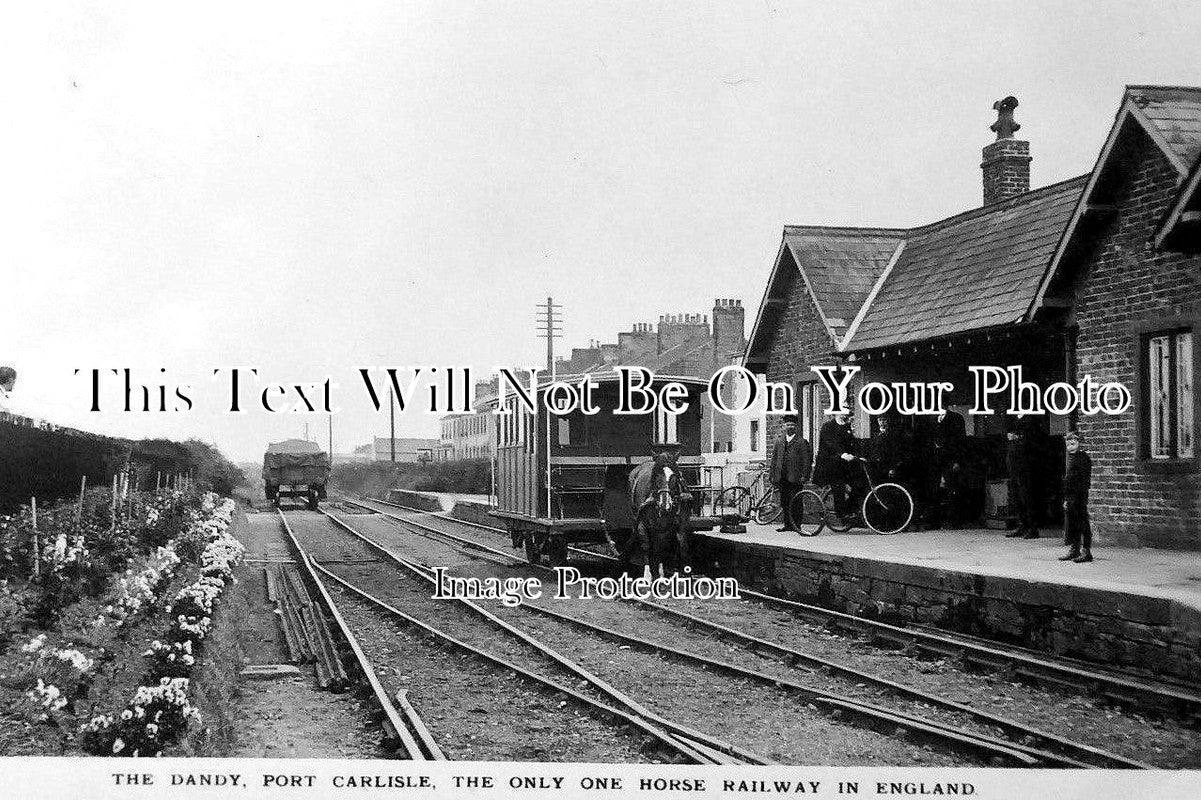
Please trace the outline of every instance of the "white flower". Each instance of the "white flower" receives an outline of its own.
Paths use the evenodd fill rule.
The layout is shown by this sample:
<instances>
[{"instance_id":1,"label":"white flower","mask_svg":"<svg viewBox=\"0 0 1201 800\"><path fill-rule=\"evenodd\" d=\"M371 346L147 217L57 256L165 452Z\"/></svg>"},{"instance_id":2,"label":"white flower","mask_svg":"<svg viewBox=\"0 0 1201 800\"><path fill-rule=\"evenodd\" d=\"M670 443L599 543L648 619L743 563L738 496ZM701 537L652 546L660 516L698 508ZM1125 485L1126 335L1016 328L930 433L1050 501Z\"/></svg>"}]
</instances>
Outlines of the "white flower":
<instances>
[{"instance_id":1,"label":"white flower","mask_svg":"<svg viewBox=\"0 0 1201 800\"><path fill-rule=\"evenodd\" d=\"M124 749L125 745L122 739L118 737L113 744L112 751L114 755L118 754Z\"/></svg>"},{"instance_id":2,"label":"white flower","mask_svg":"<svg viewBox=\"0 0 1201 800\"><path fill-rule=\"evenodd\" d=\"M25 653L32 653L40 649L45 644L46 638L46 634L43 633L32 639L26 644L21 647L21 651Z\"/></svg>"},{"instance_id":3,"label":"white flower","mask_svg":"<svg viewBox=\"0 0 1201 800\"><path fill-rule=\"evenodd\" d=\"M133 713L130 709L126 709L121 712L120 717L123 721L128 721L133 717Z\"/></svg>"}]
</instances>

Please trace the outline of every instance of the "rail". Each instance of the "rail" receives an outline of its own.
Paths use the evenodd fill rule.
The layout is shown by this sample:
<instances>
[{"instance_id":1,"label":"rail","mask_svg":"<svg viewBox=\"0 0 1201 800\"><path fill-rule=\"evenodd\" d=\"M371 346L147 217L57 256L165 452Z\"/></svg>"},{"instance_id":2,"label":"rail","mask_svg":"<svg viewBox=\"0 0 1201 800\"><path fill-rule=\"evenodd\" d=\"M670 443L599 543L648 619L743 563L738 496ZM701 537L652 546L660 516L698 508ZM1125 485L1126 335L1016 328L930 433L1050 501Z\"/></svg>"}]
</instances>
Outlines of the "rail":
<instances>
[{"instance_id":1,"label":"rail","mask_svg":"<svg viewBox=\"0 0 1201 800\"><path fill-rule=\"evenodd\" d=\"M351 653L368 691L380 713L387 741L395 743L411 760L441 760L445 758L436 746L430 747L432 736L427 743L415 736L410 727L428 733L427 729L414 709L406 703L402 703L402 711L398 711L380 682L368 659L314 568L314 564L297 539L282 510L276 509L298 564L304 569L308 583L313 586Z\"/></svg>"},{"instance_id":2,"label":"rail","mask_svg":"<svg viewBox=\"0 0 1201 800\"><path fill-rule=\"evenodd\" d=\"M903 728L915 734L940 741L961 750L968 750L1029 766L1039 764L1066 767L1093 767L1148 768L1147 764L1053 734L866 673L847 669L844 673L938 707L968 715L981 722L996 726L1010 736L1010 740L966 732L949 725L805 685L612 630L533 604L524 604L522 609L554 618L628 645L637 646L779 688L798 695L808 701L857 720L868 727L877 728L886 724ZM639 601L655 610L679 617L687 617L690 623L737 638L757 651L773 649L791 662L800 658L823 668L844 669L841 665L779 645L646 601ZM505 564L521 558L422 524L414 520L385 514L394 521L450 539L469 549L505 559ZM1026 742L1041 744L1041 749Z\"/></svg>"},{"instance_id":3,"label":"rail","mask_svg":"<svg viewBox=\"0 0 1201 800\"><path fill-rule=\"evenodd\" d=\"M1014 646L922 626L902 626L740 587L740 594L761 603L786 609L809 620L837 629L858 631L878 640L994 669L1006 669L1016 676L1037 684L1079 691L1083 687L1093 694L1125 706L1172 715L1201 725L1201 695L1182 686L1116 670L1104 670L1071 659L1051 657ZM467 520L461 520L442 513L429 516L450 520L457 524L503 535L503 530ZM569 552L607 561L616 561L611 555L570 546ZM399 505L370 498L370 502L411 510Z\"/></svg>"}]
</instances>

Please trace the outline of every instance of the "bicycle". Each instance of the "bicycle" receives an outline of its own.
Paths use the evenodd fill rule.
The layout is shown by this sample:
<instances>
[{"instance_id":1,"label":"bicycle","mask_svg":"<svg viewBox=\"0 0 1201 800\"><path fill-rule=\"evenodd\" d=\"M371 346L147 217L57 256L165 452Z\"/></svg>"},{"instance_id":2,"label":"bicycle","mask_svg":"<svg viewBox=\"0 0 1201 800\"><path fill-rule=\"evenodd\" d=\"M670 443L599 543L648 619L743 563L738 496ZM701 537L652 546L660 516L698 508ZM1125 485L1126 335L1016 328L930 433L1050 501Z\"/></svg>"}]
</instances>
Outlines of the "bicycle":
<instances>
[{"instance_id":1,"label":"bicycle","mask_svg":"<svg viewBox=\"0 0 1201 800\"><path fill-rule=\"evenodd\" d=\"M888 482L877 484L873 481L865 459L858 457L854 460L860 464L868 481L869 490L863 500L861 511L864 524L875 533L881 535L892 535L902 531L911 523L915 508L912 496L906 488L896 483ZM790 512L800 534L807 536L817 536L826 526L835 532L845 532L852 527L851 523L843 519L833 507L832 487L827 487L822 491L806 488L797 493L791 501Z\"/></svg>"},{"instance_id":2,"label":"bicycle","mask_svg":"<svg viewBox=\"0 0 1201 800\"><path fill-rule=\"evenodd\" d=\"M767 482L767 470L760 470L758 475L749 487L737 485L726 488L717 497L714 504L714 515L721 516L737 514L741 522L753 520L758 524L765 525L772 524L782 516L783 511L780 501L778 489Z\"/></svg>"}]
</instances>

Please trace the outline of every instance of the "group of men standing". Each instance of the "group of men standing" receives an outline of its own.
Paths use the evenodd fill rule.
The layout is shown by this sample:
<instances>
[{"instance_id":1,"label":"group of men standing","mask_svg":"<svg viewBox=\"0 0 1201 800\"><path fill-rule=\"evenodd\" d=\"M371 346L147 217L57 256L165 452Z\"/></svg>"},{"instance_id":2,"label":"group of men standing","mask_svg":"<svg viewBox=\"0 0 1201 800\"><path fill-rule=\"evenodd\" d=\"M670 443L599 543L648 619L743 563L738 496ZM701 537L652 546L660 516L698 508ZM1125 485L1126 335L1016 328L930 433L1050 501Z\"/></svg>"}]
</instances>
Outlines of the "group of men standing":
<instances>
[{"instance_id":1,"label":"group of men standing","mask_svg":"<svg viewBox=\"0 0 1201 800\"><path fill-rule=\"evenodd\" d=\"M964 417L952 410L938 415L932 423L915 425L913 432L903 429L899 415L883 415L877 418L877 432L864 442L852 432L850 414L838 414L821 426L816 457L809 442L797 432L797 417L786 417L772 452L769 479L778 488L784 513L783 531L796 530L790 511L792 497L810 480L819 487L830 487L837 515L854 523L868 486L867 470L875 482L895 482L906 486L914 496L918 528L959 527L979 517L980 506L972 501L972 494L983 487L981 472L971 455ZM1010 511L1017 523L1008 538L1038 539L1039 502L1034 480L1040 430L1033 416L1012 417L1005 437ZM1066 461L1063 482L1064 539L1071 549L1060 560L1081 563L1091 562L1091 528L1087 507L1092 463L1076 431L1065 434Z\"/></svg>"},{"instance_id":2,"label":"group of men standing","mask_svg":"<svg viewBox=\"0 0 1201 800\"><path fill-rule=\"evenodd\" d=\"M868 485L863 461L875 482L896 482L908 487L914 497L917 511L917 525L931 528L959 526L978 514L970 497L975 473L970 458L964 417L950 410L912 432L905 430L898 415L883 415L877 418L877 433L864 441L854 436L850 414L837 414L820 427L816 457L809 442L797 433L797 418L785 417L783 434L776 440L771 459L770 480L778 487L786 514L782 530L795 530L795 523L787 514L792 496L811 478L816 486L830 487L836 513L854 522ZM1022 486L1030 486L1028 468Z\"/></svg>"}]
</instances>

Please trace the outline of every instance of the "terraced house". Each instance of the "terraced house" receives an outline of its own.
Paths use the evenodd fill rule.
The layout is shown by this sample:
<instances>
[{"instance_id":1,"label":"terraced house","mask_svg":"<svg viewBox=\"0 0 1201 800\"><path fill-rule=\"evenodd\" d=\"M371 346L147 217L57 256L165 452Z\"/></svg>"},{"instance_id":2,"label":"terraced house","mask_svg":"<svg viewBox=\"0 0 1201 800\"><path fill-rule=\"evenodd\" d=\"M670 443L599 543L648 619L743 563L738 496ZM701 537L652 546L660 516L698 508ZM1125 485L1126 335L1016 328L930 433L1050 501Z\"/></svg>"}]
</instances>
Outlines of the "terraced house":
<instances>
[{"instance_id":1,"label":"terraced house","mask_svg":"<svg viewBox=\"0 0 1201 800\"><path fill-rule=\"evenodd\" d=\"M917 228L897 229L788 226L748 343L746 365L771 380L796 382L804 434L813 439L821 422L814 410L824 401L809 369L813 364L841 362L861 366L863 381L950 381L956 388L949 405L965 413L972 390L969 365L1022 366L1025 379L1043 386L1088 374L1098 381L1120 381L1134 393L1135 407L1123 416L1041 417L1040 466L1047 522L1056 522L1063 433L1071 426L1084 432L1094 456L1093 516L1099 539L1190 549L1201 547L1201 476L1198 468L1194 337L1201 324L1201 193L1198 189L1201 151L1201 88L1130 86L1124 92L1113 128L1092 173L1031 191L1029 184L1030 143L1014 138L1013 98L997 102L996 140L982 150L983 206ZM966 415L982 515L995 514L1006 505L1004 448L1007 414ZM870 420L856 421L860 436L871 433Z\"/></svg>"}]
</instances>

